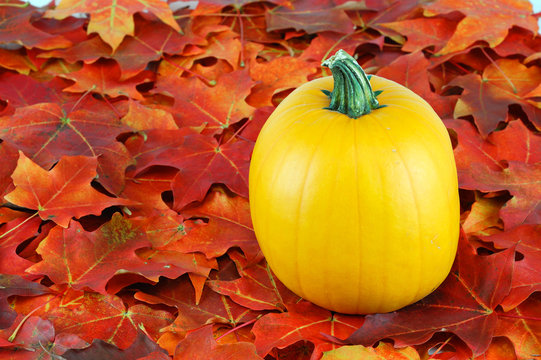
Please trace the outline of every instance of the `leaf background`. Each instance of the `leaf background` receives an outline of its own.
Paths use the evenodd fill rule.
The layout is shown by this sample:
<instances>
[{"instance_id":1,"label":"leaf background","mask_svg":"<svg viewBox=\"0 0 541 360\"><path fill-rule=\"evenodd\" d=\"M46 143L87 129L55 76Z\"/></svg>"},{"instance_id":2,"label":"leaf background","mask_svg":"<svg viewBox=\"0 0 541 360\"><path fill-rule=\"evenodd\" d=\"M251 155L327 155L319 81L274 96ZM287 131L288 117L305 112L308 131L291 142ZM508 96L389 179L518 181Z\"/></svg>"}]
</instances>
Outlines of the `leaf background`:
<instances>
[{"instance_id":1,"label":"leaf background","mask_svg":"<svg viewBox=\"0 0 541 360\"><path fill-rule=\"evenodd\" d=\"M541 92L541 39L531 5L524 0L485 0L472 7L470 2L435 0L429 3L414 1L272 0L267 2L202 0L188 8L176 1L162 2L120 2L119 14L111 0L93 2L58 1L42 10L16 0L2 0L0 8L0 174L0 358L45 359L49 358L220 359L529 359L541 354ZM319 63L341 47L355 56L366 71L400 82L425 98L442 118L453 142L460 186L462 230L457 260L449 277L434 293L417 303L393 313L353 316L331 313L301 299L284 287L270 270L260 252L251 227L247 183L250 155L258 132L276 105L291 91L306 81L329 74Z\"/></svg>"}]
</instances>

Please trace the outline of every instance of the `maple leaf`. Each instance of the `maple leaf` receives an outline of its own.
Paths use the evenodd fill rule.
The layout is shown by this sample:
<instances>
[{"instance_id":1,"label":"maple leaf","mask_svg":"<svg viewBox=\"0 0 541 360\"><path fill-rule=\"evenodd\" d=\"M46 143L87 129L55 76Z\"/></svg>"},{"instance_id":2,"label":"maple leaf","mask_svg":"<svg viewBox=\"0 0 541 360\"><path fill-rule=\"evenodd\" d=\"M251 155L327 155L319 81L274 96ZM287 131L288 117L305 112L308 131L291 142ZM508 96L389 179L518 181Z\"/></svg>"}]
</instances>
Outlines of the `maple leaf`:
<instances>
[{"instance_id":1,"label":"maple leaf","mask_svg":"<svg viewBox=\"0 0 541 360\"><path fill-rule=\"evenodd\" d=\"M462 50L478 40L484 40L492 47L494 47L502 42L508 33L508 30L513 26L518 26L529 30L533 33L537 32L538 28L536 19L532 15L532 5L526 1L504 0L485 0L479 1L474 4L468 1L446 0L438 0L425 6L424 14L427 16L434 16L440 14L446 14L455 11L459 11L466 16L458 23L458 26L444 48L440 50L438 54L445 54Z\"/></svg>"},{"instance_id":2,"label":"maple leaf","mask_svg":"<svg viewBox=\"0 0 541 360\"><path fill-rule=\"evenodd\" d=\"M150 170L141 175L135 177L129 172L126 173L126 181L123 189L119 196L130 199L141 204L133 206L133 210L140 209L144 212L151 214L156 210L167 211L171 209L163 199L162 195L171 189L171 182L178 171L177 169L162 167L151 172Z\"/></svg>"},{"instance_id":3,"label":"maple leaf","mask_svg":"<svg viewBox=\"0 0 541 360\"><path fill-rule=\"evenodd\" d=\"M9 221L0 228L0 257L3 261L0 261L0 274L20 275L26 278L29 277L25 270L34 263L22 257L17 251L23 242L35 237L39 233L39 229L41 224L41 219L33 215L19 212L13 220Z\"/></svg>"},{"instance_id":4,"label":"maple leaf","mask_svg":"<svg viewBox=\"0 0 541 360\"><path fill-rule=\"evenodd\" d=\"M47 356L47 351L43 344L48 344L54 342L55 334L55 330L52 323L48 320L44 320L36 316L32 316L25 320L23 316L19 316L10 328L6 329L0 330L0 339L8 340L7 343L0 347L0 356L6 358L16 350L30 353L33 356Z\"/></svg>"},{"instance_id":5,"label":"maple leaf","mask_svg":"<svg viewBox=\"0 0 541 360\"><path fill-rule=\"evenodd\" d=\"M16 74L11 72L2 72L0 75L0 82L2 85L0 88L0 98L16 108L24 106L33 105L39 103L51 103L71 105L81 97L65 93L62 93L62 89L68 85L67 80L56 78L49 81L39 81L31 77L20 74Z\"/></svg>"},{"instance_id":6,"label":"maple leaf","mask_svg":"<svg viewBox=\"0 0 541 360\"><path fill-rule=\"evenodd\" d=\"M206 287L203 291L200 301L196 303L194 288L187 277L183 276L175 280L163 279L148 292L137 292L134 298L152 304L164 304L178 308L178 316L171 325L161 331L169 332L183 336L189 331L210 323L225 324L234 327L240 324L255 320L260 313L244 307L233 302L226 297L215 292Z\"/></svg>"},{"instance_id":7,"label":"maple leaf","mask_svg":"<svg viewBox=\"0 0 541 360\"><path fill-rule=\"evenodd\" d=\"M81 70L64 74L59 74L59 76L74 81L74 84L63 89L63 91L70 92L80 92L93 91L103 95L107 95L111 97L127 96L134 99L143 100L141 93L137 91L136 86L150 79L151 74L147 72L140 72L135 76L126 80L121 80L121 74L119 64L112 60L105 60L89 64L84 64Z\"/></svg>"},{"instance_id":8,"label":"maple leaf","mask_svg":"<svg viewBox=\"0 0 541 360\"><path fill-rule=\"evenodd\" d=\"M504 336L511 340L515 348L516 353L519 359L528 359L537 357L541 352L541 327L539 319L541 318L541 300L538 295L530 298L520 305L511 311L499 314L498 326L495 332L495 336Z\"/></svg>"},{"instance_id":9,"label":"maple leaf","mask_svg":"<svg viewBox=\"0 0 541 360\"><path fill-rule=\"evenodd\" d=\"M239 121L252 115L255 109L244 101L254 84L247 72L239 70L221 75L217 81L216 85L211 87L205 84L197 77L181 78L171 76L165 77L158 77L155 92L172 95L175 99L175 105L173 109L179 112L178 121L179 126L189 126L198 127L204 125L206 133L215 134L222 131Z\"/></svg>"},{"instance_id":10,"label":"maple leaf","mask_svg":"<svg viewBox=\"0 0 541 360\"><path fill-rule=\"evenodd\" d=\"M402 349L395 349L392 345L382 342L380 342L376 348L368 348L361 345L343 346L336 349L325 352L320 360L340 360L355 359L378 360L411 360L420 359L419 355L415 349L411 347L406 347Z\"/></svg>"},{"instance_id":11,"label":"maple leaf","mask_svg":"<svg viewBox=\"0 0 541 360\"><path fill-rule=\"evenodd\" d=\"M482 139L468 122L459 120L447 120L446 125L457 132L459 143L455 151L460 188L488 191L508 190L514 197L505 206L500 213L507 229L525 223L537 223L540 216L541 206L541 196L538 191L539 175L541 163L541 137L534 135L519 121L513 121L504 130L491 133L487 139Z\"/></svg>"},{"instance_id":12,"label":"maple leaf","mask_svg":"<svg viewBox=\"0 0 541 360\"><path fill-rule=\"evenodd\" d=\"M261 253L254 234L250 216L248 200L242 197L230 197L223 191L218 189L210 192L200 206L189 208L183 212L184 216L209 219L205 224L196 223L179 241L170 242L164 249L176 250L182 252L201 252L209 258L214 258L225 254L227 250L233 247L240 247L248 259L253 260Z\"/></svg>"},{"instance_id":13,"label":"maple leaf","mask_svg":"<svg viewBox=\"0 0 541 360\"><path fill-rule=\"evenodd\" d=\"M139 0L135 1L127 0L103 0L99 1L89 0L63 0L52 10L48 10L45 14L45 16L57 19L63 19L76 13L90 13L90 20L87 31L89 34L96 32L100 35L100 37L112 47L113 51L116 50L126 35L134 35L134 26L133 13L148 11L155 15L163 22L179 32L180 28L176 22L170 9L168 4L159 0Z\"/></svg>"},{"instance_id":14,"label":"maple leaf","mask_svg":"<svg viewBox=\"0 0 541 360\"><path fill-rule=\"evenodd\" d=\"M501 305L506 312L513 309L528 298L533 292L541 290L541 272L538 265L541 261L541 225L524 225L515 228L509 231L481 237L485 241L493 242L496 247L500 249L504 249L516 246L516 251L523 255L523 259L515 261L513 277L510 294L502 301Z\"/></svg>"},{"instance_id":15,"label":"maple leaf","mask_svg":"<svg viewBox=\"0 0 541 360\"><path fill-rule=\"evenodd\" d=\"M346 37L339 33L328 31L324 31L316 34L316 37L312 40L307 48L300 54L299 59L307 61L314 61L318 63L328 58L339 49L342 49L348 53L353 54L358 46L365 44L370 44L375 45L378 49L382 49L385 40L384 36L370 34L367 32L356 32ZM323 71L327 71L324 67Z\"/></svg>"},{"instance_id":16,"label":"maple leaf","mask_svg":"<svg viewBox=\"0 0 541 360\"><path fill-rule=\"evenodd\" d=\"M351 316L334 313L318 307L308 302L304 301L297 304L291 304L287 306L289 312L281 313L268 313L256 322L252 330L256 338L254 342L259 355L264 356L270 352L273 348L284 348L301 340L307 340L315 344L314 358L318 358L325 351L329 351L339 346L332 343L325 337L321 334L328 334L340 338L347 337L357 329L363 322L363 318L359 316Z\"/></svg>"},{"instance_id":17,"label":"maple leaf","mask_svg":"<svg viewBox=\"0 0 541 360\"><path fill-rule=\"evenodd\" d=\"M130 99L129 103L128 112L121 118L121 122L133 129L139 131L150 129L158 129L173 130L178 128L171 113L163 109L147 107L136 101Z\"/></svg>"},{"instance_id":18,"label":"maple leaf","mask_svg":"<svg viewBox=\"0 0 541 360\"><path fill-rule=\"evenodd\" d=\"M456 105L454 113L455 118L468 115L472 115L481 134L486 137L491 131L495 130L500 122L506 121L509 105L519 104L527 115L529 120L541 129L541 111L535 102L527 98L530 92L534 90L541 80L541 68L535 67L526 67L517 60L509 59L499 59L485 68L481 76L473 73L457 77L447 85L457 85L464 89Z\"/></svg>"},{"instance_id":19,"label":"maple leaf","mask_svg":"<svg viewBox=\"0 0 541 360\"><path fill-rule=\"evenodd\" d=\"M146 335L143 332L139 331L133 343L127 348L122 350L111 344L100 339L95 339L90 346L82 349L71 349L62 354L62 358L69 360L85 360L104 359L113 360L136 359L144 358L145 355L152 355L152 359L158 360L161 359L169 359L169 357L163 357L165 354L164 350L162 349Z\"/></svg>"},{"instance_id":20,"label":"maple leaf","mask_svg":"<svg viewBox=\"0 0 541 360\"><path fill-rule=\"evenodd\" d=\"M98 168L99 182L113 193L117 193L123 186L125 169L132 161L125 147L116 140L116 136L123 131L130 131L130 128L117 119L113 111L102 103L91 101L92 109L77 110L66 113L59 105L51 103L43 103L17 108L14 115L0 118L0 131L2 131L2 138L15 146L29 156L38 164L45 168L50 168L64 155L86 155L98 158Z\"/></svg>"},{"instance_id":21,"label":"maple leaf","mask_svg":"<svg viewBox=\"0 0 541 360\"><path fill-rule=\"evenodd\" d=\"M133 268L140 269L144 264L143 260L136 255L135 250L150 245L142 230L137 228L129 221L123 218L119 213L115 213L111 220L94 232L85 232L79 223L73 221L67 229L56 227L50 230L49 234L40 244L37 249L43 260L28 269L29 273L46 275L57 284L66 284L75 289L81 289L87 287L104 294L107 281L118 272L129 271Z\"/></svg>"},{"instance_id":22,"label":"maple leaf","mask_svg":"<svg viewBox=\"0 0 541 360\"><path fill-rule=\"evenodd\" d=\"M174 319L169 312L161 310L155 310L143 304L138 304L127 307L118 296L108 294L106 295L90 292L75 291L68 288L54 295L44 295L31 298L16 298L13 304L16 311L22 314L26 314L32 311L37 315L52 322L57 334L73 334L90 343L95 339L101 339L122 349L126 349L133 344L140 329L144 328L146 332L153 340L157 339L160 330L171 323Z\"/></svg>"},{"instance_id":23,"label":"maple leaf","mask_svg":"<svg viewBox=\"0 0 541 360\"><path fill-rule=\"evenodd\" d=\"M255 346L249 342L240 342L228 344L220 344L214 339L213 334L212 325L203 327L189 333L178 345L174 356L174 360L217 360L235 358L250 360L263 360L263 358L257 355L255 351Z\"/></svg>"},{"instance_id":24,"label":"maple leaf","mask_svg":"<svg viewBox=\"0 0 541 360\"><path fill-rule=\"evenodd\" d=\"M42 168L20 152L17 166L12 176L16 189L3 197L8 201L22 207L37 210L42 220L51 220L63 227L67 228L72 218L92 214L98 215L107 207L117 205L129 205L133 202L126 199L112 198L101 193L91 187L90 183L96 174L97 159L83 156L69 156L62 157L56 166L49 172Z\"/></svg>"},{"instance_id":25,"label":"maple leaf","mask_svg":"<svg viewBox=\"0 0 541 360\"><path fill-rule=\"evenodd\" d=\"M407 40L402 47L402 50L413 53L424 49L428 47L434 46L434 51L437 52L443 48L453 34L457 23L444 17L440 18L419 18L379 24L379 28L387 28L407 37ZM388 35L398 41L403 39L398 39L392 34Z\"/></svg>"},{"instance_id":26,"label":"maple leaf","mask_svg":"<svg viewBox=\"0 0 541 360\"><path fill-rule=\"evenodd\" d=\"M466 234L487 235L498 230L503 230L503 225L499 213L504 203L503 200L496 198L488 198L479 196L476 192L476 202L472 204L471 210L468 214L462 225L462 227Z\"/></svg>"},{"instance_id":27,"label":"maple leaf","mask_svg":"<svg viewBox=\"0 0 541 360\"><path fill-rule=\"evenodd\" d=\"M280 57L268 62L260 63L255 62L250 65L250 75L252 79L258 82L254 87L252 93L247 99L248 103L252 104L257 107L269 106L273 105L271 101L274 94L280 91L297 87L307 82L307 77L316 71L316 67L315 63L308 63L297 58L289 57ZM288 76L283 76L284 69L287 69Z\"/></svg>"},{"instance_id":28,"label":"maple leaf","mask_svg":"<svg viewBox=\"0 0 541 360\"><path fill-rule=\"evenodd\" d=\"M180 153L181 157L177 158L176 165L180 170L173 180L172 185L174 199L174 209L181 209L189 203L202 200L213 183L223 183L231 190L241 196L248 197L248 175L250 155L253 148L253 144L243 140L233 141L220 145L214 138L204 135L194 134L186 137Z\"/></svg>"},{"instance_id":29,"label":"maple leaf","mask_svg":"<svg viewBox=\"0 0 541 360\"><path fill-rule=\"evenodd\" d=\"M21 74L28 75L32 71L36 71L37 69L35 65L28 59L28 57L17 52L4 49L0 48L0 66L7 69L13 70Z\"/></svg>"},{"instance_id":30,"label":"maple leaf","mask_svg":"<svg viewBox=\"0 0 541 360\"><path fill-rule=\"evenodd\" d=\"M514 254L514 248L489 256L479 256L471 246L461 237L458 256L458 272L453 271L439 288L435 292L416 303L396 312L384 314L367 315L364 324L347 339L347 343L370 346L380 339L391 338L397 347L420 344L426 342L436 331L452 331L468 345L475 355L482 354L489 346L497 322L498 316L494 309L510 291Z\"/></svg>"},{"instance_id":31,"label":"maple leaf","mask_svg":"<svg viewBox=\"0 0 541 360\"><path fill-rule=\"evenodd\" d=\"M287 289L272 273L267 263L264 262L246 267L246 264L237 267L239 270L240 278L232 281L216 280L209 281L208 285L216 292L228 296L237 303L251 309L258 310L285 310L286 304L291 304L299 301L300 298ZM233 253L229 255L236 261L246 263L246 260L239 256Z\"/></svg>"},{"instance_id":32,"label":"maple leaf","mask_svg":"<svg viewBox=\"0 0 541 360\"><path fill-rule=\"evenodd\" d=\"M42 285L25 279L19 276L15 275L0 274L0 329L6 328L12 325L17 315L9 306L7 299L8 297L16 295L21 296L27 296L38 295L50 292L49 288Z\"/></svg>"},{"instance_id":33,"label":"maple leaf","mask_svg":"<svg viewBox=\"0 0 541 360\"><path fill-rule=\"evenodd\" d=\"M6 0L0 10L0 44L12 45L17 44L30 48L36 47L42 49L50 49L68 47L73 44L64 37L52 35L32 25L32 17L39 11L32 6L27 6L28 3L16 0Z\"/></svg>"},{"instance_id":34,"label":"maple leaf","mask_svg":"<svg viewBox=\"0 0 541 360\"><path fill-rule=\"evenodd\" d=\"M348 3L352 6L336 6L333 1L325 0L312 1L304 0L293 2L291 8L279 6L266 12L267 30L269 32L280 29L294 28L295 30L304 31L310 34L325 31L333 31L345 34L353 32L354 28L353 24L347 15L345 10L352 10L365 8L362 4L356 4Z\"/></svg>"},{"instance_id":35,"label":"maple leaf","mask_svg":"<svg viewBox=\"0 0 541 360\"><path fill-rule=\"evenodd\" d=\"M483 185L477 187L482 191L492 191L507 190L513 195L512 199L508 201L500 213L505 225L506 230L522 224L536 224L541 222L541 162L534 164L525 164L521 162L509 161L508 166L501 171L497 172L491 171L489 168L479 164L472 173L475 182Z\"/></svg>"},{"instance_id":36,"label":"maple leaf","mask_svg":"<svg viewBox=\"0 0 541 360\"><path fill-rule=\"evenodd\" d=\"M452 103L448 97L443 97L435 93L431 90L428 75L426 69L430 67L429 62L424 56L421 51L402 56L387 66L380 69L377 73L377 75L393 80L403 85L417 94L427 101L442 118L449 117L452 112Z\"/></svg>"}]
</instances>

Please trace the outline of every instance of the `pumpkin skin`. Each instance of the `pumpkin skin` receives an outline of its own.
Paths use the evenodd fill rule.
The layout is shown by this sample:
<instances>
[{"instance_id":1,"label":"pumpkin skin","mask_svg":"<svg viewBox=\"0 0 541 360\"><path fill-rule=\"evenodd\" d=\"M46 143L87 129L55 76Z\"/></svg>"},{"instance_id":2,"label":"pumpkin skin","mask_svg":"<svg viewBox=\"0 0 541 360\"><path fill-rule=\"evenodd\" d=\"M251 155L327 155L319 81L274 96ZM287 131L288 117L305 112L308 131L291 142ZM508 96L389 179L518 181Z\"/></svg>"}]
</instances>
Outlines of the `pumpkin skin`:
<instances>
[{"instance_id":1,"label":"pumpkin skin","mask_svg":"<svg viewBox=\"0 0 541 360\"><path fill-rule=\"evenodd\" d=\"M417 301L429 294L441 284L450 271L457 249L460 215L457 176L452 147L446 128L429 104L407 88L388 79L372 76L370 82L374 91L383 90L376 98L383 107L355 119L336 111L325 109L329 104L329 98L322 90L333 91L334 77L328 76L311 81L299 87L283 100L266 122L257 139L250 165L249 188L251 214L256 237L270 267L278 278L294 293L324 308L342 313L357 314L390 312Z\"/></svg>"}]
</instances>

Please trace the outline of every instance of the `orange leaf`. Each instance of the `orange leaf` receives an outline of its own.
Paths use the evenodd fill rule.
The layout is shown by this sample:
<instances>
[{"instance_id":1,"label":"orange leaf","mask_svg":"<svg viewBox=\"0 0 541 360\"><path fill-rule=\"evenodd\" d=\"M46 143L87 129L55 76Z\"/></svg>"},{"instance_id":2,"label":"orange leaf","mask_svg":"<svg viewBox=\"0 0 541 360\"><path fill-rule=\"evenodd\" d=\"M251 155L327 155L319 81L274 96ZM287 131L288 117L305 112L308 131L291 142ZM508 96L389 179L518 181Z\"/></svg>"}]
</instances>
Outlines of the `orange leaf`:
<instances>
[{"instance_id":1,"label":"orange leaf","mask_svg":"<svg viewBox=\"0 0 541 360\"><path fill-rule=\"evenodd\" d=\"M78 156L62 157L56 166L50 171L45 170L24 155L20 151L17 166L12 176L16 189L5 196L6 200L16 205L30 209L38 210L40 217L44 220L51 220L63 227L67 228L72 218L91 214L98 215L107 207L117 205L129 205L133 203L129 200L109 197L95 190L90 183L96 176L97 159L93 157Z\"/></svg>"},{"instance_id":2,"label":"orange leaf","mask_svg":"<svg viewBox=\"0 0 541 360\"><path fill-rule=\"evenodd\" d=\"M174 29L180 32L180 29L173 16L172 12L167 3L160 0L61 0L54 10L48 10L45 15L57 19L63 19L71 15L78 13L90 13L90 20L87 31L89 33L97 32L104 41L111 45L113 52L118 47L126 35L134 35L134 26L133 13L148 11L152 13Z\"/></svg>"}]
</instances>

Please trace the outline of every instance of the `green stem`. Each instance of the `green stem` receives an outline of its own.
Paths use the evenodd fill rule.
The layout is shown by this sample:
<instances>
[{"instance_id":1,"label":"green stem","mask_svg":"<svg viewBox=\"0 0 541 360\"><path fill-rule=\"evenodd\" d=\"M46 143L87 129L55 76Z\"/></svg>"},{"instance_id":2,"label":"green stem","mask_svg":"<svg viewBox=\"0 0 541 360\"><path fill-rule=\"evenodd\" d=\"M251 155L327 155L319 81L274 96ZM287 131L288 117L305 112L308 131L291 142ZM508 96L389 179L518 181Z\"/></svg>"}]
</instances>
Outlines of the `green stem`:
<instances>
[{"instance_id":1,"label":"green stem","mask_svg":"<svg viewBox=\"0 0 541 360\"><path fill-rule=\"evenodd\" d=\"M369 78L358 64L356 60L343 50L341 49L328 59L322 62L322 66L328 67L331 71L334 79L334 88L332 92L324 90L323 92L330 97L330 104L326 109L337 111L355 119L367 114L376 109L381 108L376 97L382 92L374 92L370 86Z\"/></svg>"}]
</instances>

